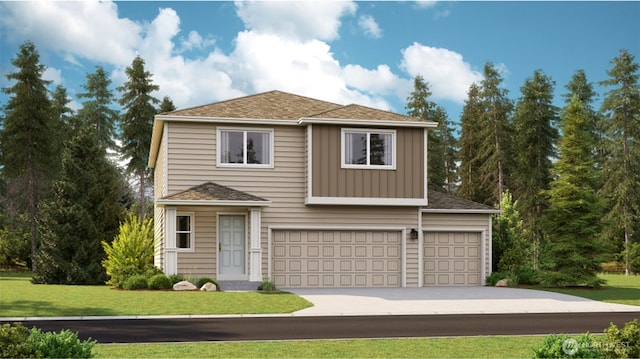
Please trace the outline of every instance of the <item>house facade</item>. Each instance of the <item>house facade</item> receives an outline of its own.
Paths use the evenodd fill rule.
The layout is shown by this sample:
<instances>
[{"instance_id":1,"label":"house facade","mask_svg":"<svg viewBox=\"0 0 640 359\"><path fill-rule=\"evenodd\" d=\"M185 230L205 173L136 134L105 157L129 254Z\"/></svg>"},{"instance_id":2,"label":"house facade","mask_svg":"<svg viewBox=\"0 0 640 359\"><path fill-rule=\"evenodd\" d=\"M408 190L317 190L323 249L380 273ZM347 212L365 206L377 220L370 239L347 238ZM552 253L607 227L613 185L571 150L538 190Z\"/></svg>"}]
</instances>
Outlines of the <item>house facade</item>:
<instances>
[{"instance_id":1,"label":"house facade","mask_svg":"<svg viewBox=\"0 0 640 359\"><path fill-rule=\"evenodd\" d=\"M214 277L219 281L245 282L255 286L263 280L271 280L280 288L313 287L398 287L483 285L485 276L491 273L491 214L498 212L490 207L433 191L427 185L426 160L427 132L437 124L358 105L342 105L277 91L263 93L158 115L154 123L149 165L154 171L155 228L156 248L155 264L167 273Z\"/></svg>"}]
</instances>

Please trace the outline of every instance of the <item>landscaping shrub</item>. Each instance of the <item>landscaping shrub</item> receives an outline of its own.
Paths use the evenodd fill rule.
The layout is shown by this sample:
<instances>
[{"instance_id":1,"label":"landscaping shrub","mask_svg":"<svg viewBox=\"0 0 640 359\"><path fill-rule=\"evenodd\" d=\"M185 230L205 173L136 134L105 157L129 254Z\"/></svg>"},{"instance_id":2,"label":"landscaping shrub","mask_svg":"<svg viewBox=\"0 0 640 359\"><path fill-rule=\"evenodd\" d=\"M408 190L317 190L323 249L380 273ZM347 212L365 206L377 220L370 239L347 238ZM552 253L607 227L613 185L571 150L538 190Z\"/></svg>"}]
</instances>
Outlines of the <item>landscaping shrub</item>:
<instances>
[{"instance_id":1,"label":"landscaping shrub","mask_svg":"<svg viewBox=\"0 0 640 359\"><path fill-rule=\"evenodd\" d=\"M106 283L122 289L125 280L134 275L146 275L149 277L154 274L158 273L159 270L152 265L154 253L153 227L151 219L141 221L136 215L130 215L126 221L120 225L119 233L111 244L103 241L102 245L107 256L102 264L110 278Z\"/></svg>"},{"instance_id":2,"label":"landscaping shrub","mask_svg":"<svg viewBox=\"0 0 640 359\"><path fill-rule=\"evenodd\" d=\"M93 356L92 350L96 342L90 339L84 341L80 341L76 333L67 330L63 330L58 333L54 332L43 332L37 328L28 329L21 323L15 323L11 324L5 324L0 327L0 358L89 358Z\"/></svg>"},{"instance_id":3,"label":"landscaping shrub","mask_svg":"<svg viewBox=\"0 0 640 359\"><path fill-rule=\"evenodd\" d=\"M588 333L580 335L576 339L564 334L553 334L546 336L542 345L537 348L533 348L533 358L603 358L602 345L594 340Z\"/></svg>"},{"instance_id":4,"label":"landscaping shrub","mask_svg":"<svg viewBox=\"0 0 640 359\"><path fill-rule=\"evenodd\" d=\"M33 328L29 334L28 342L32 347L39 357L50 358L88 358L92 357L92 349L97 342L90 339L85 341L80 341L77 334L68 330L63 330L58 333L52 332L43 332L37 328Z\"/></svg>"},{"instance_id":5,"label":"landscaping shrub","mask_svg":"<svg viewBox=\"0 0 640 359\"><path fill-rule=\"evenodd\" d=\"M517 274L518 278L518 283L524 285L535 285L540 284L540 275L538 271L534 269L529 268L525 268L520 270Z\"/></svg>"},{"instance_id":6,"label":"landscaping shrub","mask_svg":"<svg viewBox=\"0 0 640 359\"><path fill-rule=\"evenodd\" d=\"M486 279L486 285L489 286L495 286L495 285L499 280L506 279L507 275L506 273L500 272L494 272L490 274L492 275L487 276Z\"/></svg>"},{"instance_id":7,"label":"landscaping shrub","mask_svg":"<svg viewBox=\"0 0 640 359\"><path fill-rule=\"evenodd\" d=\"M277 290L275 285L276 284L269 280L263 280L259 287L258 286L258 290L263 291L275 291Z\"/></svg>"},{"instance_id":8,"label":"landscaping shrub","mask_svg":"<svg viewBox=\"0 0 640 359\"><path fill-rule=\"evenodd\" d=\"M205 284L208 282L210 282L216 285L216 288L219 288L218 282L214 279L208 277L204 277L198 279L195 284L198 288L200 288Z\"/></svg>"},{"instance_id":9,"label":"landscaping shrub","mask_svg":"<svg viewBox=\"0 0 640 359\"><path fill-rule=\"evenodd\" d=\"M168 289L172 288L173 283L172 285L170 278L166 276L163 274L154 274L148 281L148 287L151 289Z\"/></svg>"},{"instance_id":10,"label":"landscaping shrub","mask_svg":"<svg viewBox=\"0 0 640 359\"><path fill-rule=\"evenodd\" d=\"M147 278L143 275L135 275L128 277L124 282L122 288L128 290L148 289L148 282Z\"/></svg>"},{"instance_id":11,"label":"landscaping shrub","mask_svg":"<svg viewBox=\"0 0 640 359\"><path fill-rule=\"evenodd\" d=\"M604 332L606 335L606 343L604 346L604 353L606 358L640 358L640 326L637 319L633 320L633 321L625 323L624 327L620 330L613 322Z\"/></svg>"},{"instance_id":12,"label":"landscaping shrub","mask_svg":"<svg viewBox=\"0 0 640 359\"><path fill-rule=\"evenodd\" d=\"M0 328L0 358L31 358L36 356L35 350L28 341L29 334L29 330L20 323L14 323L12 324L3 324Z\"/></svg>"},{"instance_id":13,"label":"landscaping shrub","mask_svg":"<svg viewBox=\"0 0 640 359\"><path fill-rule=\"evenodd\" d=\"M177 283L184 280L184 276L181 274L171 274L173 275L169 275L168 277L172 286Z\"/></svg>"},{"instance_id":14,"label":"landscaping shrub","mask_svg":"<svg viewBox=\"0 0 640 359\"><path fill-rule=\"evenodd\" d=\"M584 286L594 288L598 288L607 281L599 278L595 275L591 277L587 277L582 274L580 270L574 271L568 270L566 271L545 271L540 274L540 283L545 286L550 287L563 287Z\"/></svg>"}]
</instances>

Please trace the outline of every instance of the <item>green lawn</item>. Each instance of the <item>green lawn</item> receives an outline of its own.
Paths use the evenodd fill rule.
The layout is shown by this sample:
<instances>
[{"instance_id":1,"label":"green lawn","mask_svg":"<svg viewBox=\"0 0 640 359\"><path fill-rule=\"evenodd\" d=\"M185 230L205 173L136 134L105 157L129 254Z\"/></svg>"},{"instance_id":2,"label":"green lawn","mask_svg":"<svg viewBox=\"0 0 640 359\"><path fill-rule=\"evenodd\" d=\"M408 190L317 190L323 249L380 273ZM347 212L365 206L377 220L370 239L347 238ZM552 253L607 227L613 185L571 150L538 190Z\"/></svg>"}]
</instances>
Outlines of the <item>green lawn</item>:
<instances>
[{"instance_id":1,"label":"green lawn","mask_svg":"<svg viewBox=\"0 0 640 359\"><path fill-rule=\"evenodd\" d=\"M96 345L93 351L97 358L208 358L213 357L236 358L531 358L532 348L540 345L545 338L541 336L487 336L479 337L431 338L345 340L236 342L214 343L156 344L120 344Z\"/></svg>"},{"instance_id":2,"label":"green lawn","mask_svg":"<svg viewBox=\"0 0 640 359\"><path fill-rule=\"evenodd\" d=\"M0 317L57 316L96 316L153 315L238 314L290 313L313 305L299 296L286 292L275 292L271 293L253 292L149 291L127 291L113 289L107 286L80 286L32 284L28 274L0 273Z\"/></svg>"},{"instance_id":3,"label":"green lawn","mask_svg":"<svg viewBox=\"0 0 640 359\"><path fill-rule=\"evenodd\" d=\"M632 305L640 306L640 275L635 275L627 276L620 274L599 274L599 277L608 281L605 285L598 289L568 289L554 288L530 287L534 289L543 290L567 294L591 299L604 302Z\"/></svg>"}]
</instances>

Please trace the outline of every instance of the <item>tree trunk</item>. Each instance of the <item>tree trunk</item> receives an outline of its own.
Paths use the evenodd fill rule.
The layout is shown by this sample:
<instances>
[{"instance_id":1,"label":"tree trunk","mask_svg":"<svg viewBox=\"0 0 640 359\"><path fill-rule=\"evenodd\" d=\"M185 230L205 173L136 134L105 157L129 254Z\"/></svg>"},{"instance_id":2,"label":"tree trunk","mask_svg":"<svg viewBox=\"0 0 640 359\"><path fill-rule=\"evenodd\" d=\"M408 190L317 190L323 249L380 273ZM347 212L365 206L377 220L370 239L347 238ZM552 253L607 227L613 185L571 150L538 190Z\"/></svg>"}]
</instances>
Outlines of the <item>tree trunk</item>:
<instances>
[{"instance_id":1,"label":"tree trunk","mask_svg":"<svg viewBox=\"0 0 640 359\"><path fill-rule=\"evenodd\" d=\"M140 187L139 186L140 214L140 219L143 220L145 219L146 211L146 196L145 198L146 183L145 172L143 168L139 173L139 177L140 179L139 183Z\"/></svg>"},{"instance_id":2,"label":"tree trunk","mask_svg":"<svg viewBox=\"0 0 640 359\"><path fill-rule=\"evenodd\" d=\"M37 253L36 214L37 214L37 181L35 173L35 169L33 167L29 169L28 188L28 208L30 219L31 248L31 270L35 272L35 257Z\"/></svg>"}]
</instances>

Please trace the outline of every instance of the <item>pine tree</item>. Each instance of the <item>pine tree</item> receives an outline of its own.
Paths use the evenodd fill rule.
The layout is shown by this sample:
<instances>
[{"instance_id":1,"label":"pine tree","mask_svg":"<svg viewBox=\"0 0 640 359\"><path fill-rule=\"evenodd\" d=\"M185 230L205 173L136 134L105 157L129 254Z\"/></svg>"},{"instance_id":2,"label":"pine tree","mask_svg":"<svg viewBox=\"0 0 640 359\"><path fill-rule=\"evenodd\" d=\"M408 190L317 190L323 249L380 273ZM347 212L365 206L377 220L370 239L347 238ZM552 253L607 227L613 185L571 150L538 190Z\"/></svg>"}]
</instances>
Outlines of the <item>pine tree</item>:
<instances>
[{"instance_id":1,"label":"pine tree","mask_svg":"<svg viewBox=\"0 0 640 359\"><path fill-rule=\"evenodd\" d=\"M427 136L427 181L441 190L451 190L455 180L456 169L455 168L455 140L448 122L446 111L429 99L432 94L428 84L422 76L418 75L414 80L414 89L407 99L406 107L408 111L408 115L423 120L437 122L439 128L429 130Z\"/></svg>"},{"instance_id":2,"label":"pine tree","mask_svg":"<svg viewBox=\"0 0 640 359\"><path fill-rule=\"evenodd\" d=\"M37 251L37 224L36 220L41 196L48 186L52 174L55 170L55 156L54 139L51 135L53 128L51 112L51 104L46 86L51 82L41 79L46 67L39 62L39 54L33 42L25 42L20 48L16 58L11 61L18 71L6 75L7 79L15 81L14 85L2 91L11 96L5 109L5 116L0 141L2 157L2 172L7 184L7 196L18 213L25 209L29 216L32 259Z\"/></svg>"},{"instance_id":3,"label":"pine tree","mask_svg":"<svg viewBox=\"0 0 640 359\"><path fill-rule=\"evenodd\" d=\"M87 82L82 87L87 92L78 94L78 98L90 100L83 102L83 106L78 112L77 117L81 126L90 125L96 132L100 146L104 149L108 149L115 150L117 146L115 142L118 117L117 111L111 108L115 98L112 92L109 88L111 81L102 67L96 65L96 71L92 74L87 74Z\"/></svg>"},{"instance_id":4,"label":"pine tree","mask_svg":"<svg viewBox=\"0 0 640 359\"><path fill-rule=\"evenodd\" d=\"M58 85L53 93L51 98L52 106L52 122L53 120L52 136L54 136L54 152L57 154L61 154L63 147L63 143L72 135L73 121L73 110L67 105L72 101L68 98L66 89L62 86ZM55 161L55 174L51 177L56 179L61 165L60 161Z\"/></svg>"},{"instance_id":5,"label":"pine tree","mask_svg":"<svg viewBox=\"0 0 640 359\"><path fill-rule=\"evenodd\" d=\"M483 186L480 177L480 167L482 164L482 160L479 155L479 151L481 147L482 139L480 136L481 128L481 121L484 114L484 108L481 97L481 90L480 86L476 84L472 84L469 89L468 94L468 99L466 100L461 118L461 135L458 143L460 164L459 169L460 187L458 188L457 195L466 199L477 202L485 202L490 196L490 190L485 186Z\"/></svg>"},{"instance_id":6,"label":"pine tree","mask_svg":"<svg viewBox=\"0 0 640 359\"><path fill-rule=\"evenodd\" d=\"M517 103L514 118L515 133L514 138L517 145L512 181L515 196L519 206L518 210L523 219L526 232L530 237L529 241L534 249L534 267L537 268L537 262L542 235L539 220L542 214L548 205L541 191L548 190L551 179L551 160L555 155L555 144L559 134L555 126L559 120L558 109L553 104L553 98L554 82L540 70L536 70L532 78L525 79L525 83L521 88L522 96Z\"/></svg>"},{"instance_id":7,"label":"pine tree","mask_svg":"<svg viewBox=\"0 0 640 359\"><path fill-rule=\"evenodd\" d=\"M559 142L559 159L554 163L553 172L555 178L551 184L551 189L546 192L550 205L543 215L543 224L550 244L547 253L548 269L542 280L549 285L570 286L581 285L598 286L601 282L596 275L599 268L597 257L601 248L597 238L601 230L600 220L605 207L593 187L597 177L592 154L593 144L590 132L589 115L576 96L564 111L561 128L563 135Z\"/></svg>"},{"instance_id":8,"label":"pine tree","mask_svg":"<svg viewBox=\"0 0 640 359\"><path fill-rule=\"evenodd\" d=\"M498 71L490 61L484 67L484 78L481 82L481 99L484 111L482 115L479 134L481 142L478 154L478 158L481 163L479 177L481 184L490 190L490 196L480 202L490 205L500 205L501 197L506 188L507 178L509 171L510 161L512 157L509 140L512 133L510 118L513 107L511 100L507 97L508 91L500 87L503 81Z\"/></svg>"},{"instance_id":9,"label":"pine tree","mask_svg":"<svg viewBox=\"0 0 640 359\"><path fill-rule=\"evenodd\" d=\"M597 170L602 169L602 164L606 155L605 148L605 128L604 123L597 112L593 109L593 104L597 95L593 88L593 84L587 80L584 70L578 70L572 77L570 81L565 87L569 92L563 96L567 105L570 103L574 95L578 98L589 115L589 122L593 139L594 147L593 151L595 158L595 165ZM597 189L601 187L601 183L597 183Z\"/></svg>"},{"instance_id":10,"label":"pine tree","mask_svg":"<svg viewBox=\"0 0 640 359\"><path fill-rule=\"evenodd\" d=\"M135 175L138 181L140 208L140 217L144 219L146 210L146 193L148 185L152 185L153 180L147 167L148 153L151 143L151 137L154 117L156 113L154 105L160 102L157 98L153 97L151 93L158 90L158 86L152 83L152 74L144 69L144 60L138 56L133 60L132 65L125 70L129 80L117 90L123 92L120 102L125 112L121 117L122 141L122 157L128 159L127 172Z\"/></svg>"},{"instance_id":11,"label":"pine tree","mask_svg":"<svg viewBox=\"0 0 640 359\"><path fill-rule=\"evenodd\" d=\"M158 110L158 113L167 113L176 110L176 107L172 101L168 96L164 96L162 101Z\"/></svg>"},{"instance_id":12,"label":"pine tree","mask_svg":"<svg viewBox=\"0 0 640 359\"><path fill-rule=\"evenodd\" d=\"M36 268L33 279L34 283L63 284L103 284L107 278L101 263L105 256L101 241L111 242L116 234L123 215L121 200L123 186L121 177L116 166L107 160L104 150L99 144L97 133L91 128L86 126L78 130L77 135L67 142L62 157L62 167L60 177L54 184L53 198L43 204L41 219L43 225L39 228L42 241L39 251L35 258Z\"/></svg>"},{"instance_id":13,"label":"pine tree","mask_svg":"<svg viewBox=\"0 0 640 359\"><path fill-rule=\"evenodd\" d=\"M611 78L600 83L604 86L613 86L613 89L607 92L601 107L601 113L606 124L606 156L604 160L602 175L604 179L601 193L608 201L608 211L604 218L606 222L605 234L612 238L619 236L622 231L625 259L625 271L627 275L631 273L629 253L633 243L634 232L640 220L640 162L640 86L638 82L640 65L634 62L634 57L627 50L622 50L619 55L611 61L613 68L606 72Z\"/></svg>"},{"instance_id":14,"label":"pine tree","mask_svg":"<svg viewBox=\"0 0 640 359\"><path fill-rule=\"evenodd\" d=\"M526 267L527 262L529 262L530 254L529 248L526 244L525 230L517 208L517 202L508 190L502 195L502 201L500 205L502 212L498 214L493 215L492 226L492 268L496 268L501 272L507 272L512 275L517 275L518 271Z\"/></svg>"}]
</instances>

